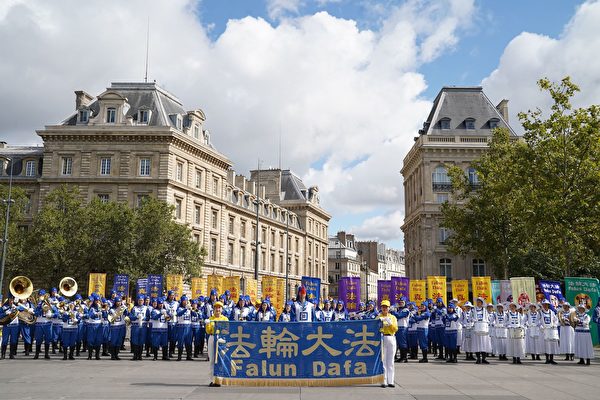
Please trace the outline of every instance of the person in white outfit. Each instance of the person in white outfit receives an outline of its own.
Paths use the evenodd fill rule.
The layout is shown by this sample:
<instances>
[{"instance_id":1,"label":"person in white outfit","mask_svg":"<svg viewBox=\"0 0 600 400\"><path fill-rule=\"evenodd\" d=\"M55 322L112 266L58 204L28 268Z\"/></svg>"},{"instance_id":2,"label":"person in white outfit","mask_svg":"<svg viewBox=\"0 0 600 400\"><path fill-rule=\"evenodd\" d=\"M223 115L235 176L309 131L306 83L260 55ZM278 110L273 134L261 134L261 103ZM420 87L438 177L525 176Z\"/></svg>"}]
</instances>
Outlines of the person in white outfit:
<instances>
[{"instance_id":1,"label":"person in white outfit","mask_svg":"<svg viewBox=\"0 0 600 400\"><path fill-rule=\"evenodd\" d=\"M565 361L574 360L574 335L575 337L574 322L575 310L571 308L570 303L564 302L562 305L562 309L558 311L557 317L559 322L560 337L559 348L560 354L565 354Z\"/></svg>"},{"instance_id":2,"label":"person in white outfit","mask_svg":"<svg viewBox=\"0 0 600 400\"><path fill-rule=\"evenodd\" d=\"M540 337L539 314L538 306L533 303L529 305L529 311L525 315L526 337L525 343L526 349L526 353L531 354L533 360L540 360L540 355L543 350L543 337Z\"/></svg>"},{"instance_id":3,"label":"person in white outfit","mask_svg":"<svg viewBox=\"0 0 600 400\"><path fill-rule=\"evenodd\" d=\"M384 377L384 383L380 386L384 387L395 387L394 379L395 379L394 361L396 352L396 343L395 334L398 330L397 320L395 316L390 313L389 314L390 304L389 300L383 300L381 303L381 313L376 318L382 321L381 331L383 342L383 355Z\"/></svg>"},{"instance_id":4,"label":"person in white outfit","mask_svg":"<svg viewBox=\"0 0 600 400\"><path fill-rule=\"evenodd\" d=\"M487 354L491 352L491 343L489 333L489 315L483 298L480 297L476 299L476 307L472 310L474 323L472 339L472 349L475 354L477 359L476 364L488 364L490 363L486 360Z\"/></svg>"},{"instance_id":5,"label":"person in white outfit","mask_svg":"<svg viewBox=\"0 0 600 400\"><path fill-rule=\"evenodd\" d=\"M507 356L511 356L514 364L521 364L521 358L525 358L525 329L524 318L522 314L518 312L518 304L512 301L509 305L509 310L506 316L506 327L508 328L507 351Z\"/></svg>"},{"instance_id":6,"label":"person in white outfit","mask_svg":"<svg viewBox=\"0 0 600 400\"><path fill-rule=\"evenodd\" d=\"M558 342L559 338L558 327L558 319L555 313L550 308L550 304L549 300L545 299L542 302L542 309L540 312L539 327L540 325L540 333L544 340L544 350L546 359L545 363L554 365L558 364L554 360L554 355L559 353L559 349Z\"/></svg>"},{"instance_id":7,"label":"person in white outfit","mask_svg":"<svg viewBox=\"0 0 600 400\"><path fill-rule=\"evenodd\" d=\"M590 361L594 356L594 352L590 329L590 323L591 319L584 304L578 304L575 319L576 324L575 331L575 356L581 360L577 363L583 365L590 365Z\"/></svg>"},{"instance_id":8,"label":"person in white outfit","mask_svg":"<svg viewBox=\"0 0 600 400\"><path fill-rule=\"evenodd\" d=\"M507 314L504 310L504 306L501 304L496 304L496 311L493 320L493 327L495 334L496 346L496 350L500 360L508 360L506 355L507 351L507 346L508 330L506 326L507 318Z\"/></svg>"}]
</instances>

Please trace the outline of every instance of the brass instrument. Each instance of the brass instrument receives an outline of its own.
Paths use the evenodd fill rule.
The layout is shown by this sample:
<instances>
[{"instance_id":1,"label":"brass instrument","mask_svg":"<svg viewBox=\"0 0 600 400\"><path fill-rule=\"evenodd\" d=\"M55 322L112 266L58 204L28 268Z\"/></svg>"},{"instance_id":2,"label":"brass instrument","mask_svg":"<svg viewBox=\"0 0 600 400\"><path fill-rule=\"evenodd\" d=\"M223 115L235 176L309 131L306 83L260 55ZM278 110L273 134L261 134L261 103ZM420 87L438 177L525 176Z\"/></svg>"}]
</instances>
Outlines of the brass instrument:
<instances>
[{"instance_id":1,"label":"brass instrument","mask_svg":"<svg viewBox=\"0 0 600 400\"><path fill-rule=\"evenodd\" d=\"M0 319L0 326L3 325L7 325L11 323L17 316L19 312L13 304L13 308L10 309L13 310L4 317ZM3 306L4 306L8 300L7 298L2 305Z\"/></svg>"},{"instance_id":2,"label":"brass instrument","mask_svg":"<svg viewBox=\"0 0 600 400\"><path fill-rule=\"evenodd\" d=\"M126 306L122 305L116 310L114 314L109 314L108 317L108 321L109 323L113 323L119 316L120 318L126 309L127 309Z\"/></svg>"},{"instance_id":3,"label":"brass instrument","mask_svg":"<svg viewBox=\"0 0 600 400\"><path fill-rule=\"evenodd\" d=\"M13 295L15 299L23 300L27 300L34 292L32 283L30 279L24 276L17 276L10 281L9 288L9 292ZM18 317L20 321L30 325L35 323L36 318L34 314L27 310L21 311L17 311L16 317Z\"/></svg>"},{"instance_id":4,"label":"brass instrument","mask_svg":"<svg viewBox=\"0 0 600 400\"><path fill-rule=\"evenodd\" d=\"M77 292L78 288L77 282L73 278L69 277L65 277L60 281L59 286L59 290L62 295L66 297L70 297L74 296Z\"/></svg>"},{"instance_id":5,"label":"brass instrument","mask_svg":"<svg viewBox=\"0 0 600 400\"><path fill-rule=\"evenodd\" d=\"M172 318L168 311L167 310L163 308L161 311L162 311L162 313L165 317L165 321L169 322Z\"/></svg>"}]
</instances>

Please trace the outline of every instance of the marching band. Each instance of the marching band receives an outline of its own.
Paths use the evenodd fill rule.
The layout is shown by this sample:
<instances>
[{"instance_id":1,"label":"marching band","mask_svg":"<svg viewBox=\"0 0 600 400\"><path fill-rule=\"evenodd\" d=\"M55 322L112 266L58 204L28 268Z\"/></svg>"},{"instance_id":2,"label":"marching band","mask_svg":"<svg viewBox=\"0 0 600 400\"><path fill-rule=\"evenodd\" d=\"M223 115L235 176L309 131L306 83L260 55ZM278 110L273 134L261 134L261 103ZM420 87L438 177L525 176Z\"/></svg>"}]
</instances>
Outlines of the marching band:
<instances>
[{"instance_id":1,"label":"marching band","mask_svg":"<svg viewBox=\"0 0 600 400\"><path fill-rule=\"evenodd\" d=\"M228 291L221 295L213 288L208 297L189 298L184 295L179 300L171 290L165 297L151 298L138 294L134 304L128 304L113 292L108 300L95 293L84 299L77 293L77 283L71 278L64 278L57 289L34 291L30 279L21 276L11 280L10 294L0 309L0 324L2 328L1 358L15 359L19 340L23 343L24 355L38 359L42 353L45 359L60 351L63 360L73 360L87 351L87 360L110 356L112 360L120 360L119 354L128 335L134 362L146 357L158 361L158 351L162 351L162 361L175 357L180 362L185 349L185 361L203 356L206 342L209 356L214 352L214 320L273 322L324 322L364 319L381 319L386 385L393 385L393 362L404 363L418 359L418 349L422 355L420 363L429 363L428 354L448 363L458 363L458 354L464 353L466 362L472 360L479 364L489 364L488 358L497 356L498 360L521 364L529 354L532 360L540 360L544 354L546 364L556 364L555 355L565 355L564 362L579 359L578 364L589 365L594 354L590 330L591 319L584 303L573 307L563 298L556 309L548 300L523 306L514 302L503 304L487 304L483 298L477 298L474 305L468 301L461 305L455 298L446 306L442 298L427 300L418 305L402 297L395 305L386 300L377 307L374 302L360 303L360 311L348 313L342 300L325 299L322 305L307 299L306 289L300 286L295 300L286 302L278 314L267 297L254 304L248 295L240 295L236 304Z\"/></svg>"}]
</instances>

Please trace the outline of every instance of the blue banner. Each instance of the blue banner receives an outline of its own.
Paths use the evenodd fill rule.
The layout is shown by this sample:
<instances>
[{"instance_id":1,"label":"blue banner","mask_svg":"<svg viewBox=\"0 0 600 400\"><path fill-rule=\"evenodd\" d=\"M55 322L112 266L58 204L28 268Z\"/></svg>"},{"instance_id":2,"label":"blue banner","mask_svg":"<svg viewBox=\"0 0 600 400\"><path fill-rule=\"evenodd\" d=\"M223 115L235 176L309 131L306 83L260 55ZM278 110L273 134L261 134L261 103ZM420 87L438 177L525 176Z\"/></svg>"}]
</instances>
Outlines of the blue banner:
<instances>
[{"instance_id":1,"label":"blue banner","mask_svg":"<svg viewBox=\"0 0 600 400\"><path fill-rule=\"evenodd\" d=\"M316 278L303 276L301 279L301 283L306 289L306 298L311 301L316 298L317 304L320 303L320 288L321 282L320 278Z\"/></svg>"},{"instance_id":2,"label":"blue banner","mask_svg":"<svg viewBox=\"0 0 600 400\"><path fill-rule=\"evenodd\" d=\"M151 298L157 298L162 296L163 290L163 275L148 275L148 282L147 291Z\"/></svg>"},{"instance_id":3,"label":"blue banner","mask_svg":"<svg viewBox=\"0 0 600 400\"><path fill-rule=\"evenodd\" d=\"M558 307L559 299L564 298L561 288L560 282L556 281L548 281L540 280L539 283L540 290L544 295L547 300L549 300L554 307Z\"/></svg>"},{"instance_id":4,"label":"blue banner","mask_svg":"<svg viewBox=\"0 0 600 400\"><path fill-rule=\"evenodd\" d=\"M129 295L129 276L122 274L116 274L114 277L113 289L117 294L117 295L123 299L126 299Z\"/></svg>"},{"instance_id":5,"label":"blue banner","mask_svg":"<svg viewBox=\"0 0 600 400\"><path fill-rule=\"evenodd\" d=\"M215 355L210 355L215 361L214 372L217 382L227 385L290 386L335 386L383 382L382 345L379 320L356 320L321 323L277 323L225 321L217 321L216 326L218 348Z\"/></svg>"},{"instance_id":6,"label":"blue banner","mask_svg":"<svg viewBox=\"0 0 600 400\"><path fill-rule=\"evenodd\" d=\"M136 291L137 295L147 295L148 291L148 279L146 278L141 278L136 281Z\"/></svg>"}]
</instances>

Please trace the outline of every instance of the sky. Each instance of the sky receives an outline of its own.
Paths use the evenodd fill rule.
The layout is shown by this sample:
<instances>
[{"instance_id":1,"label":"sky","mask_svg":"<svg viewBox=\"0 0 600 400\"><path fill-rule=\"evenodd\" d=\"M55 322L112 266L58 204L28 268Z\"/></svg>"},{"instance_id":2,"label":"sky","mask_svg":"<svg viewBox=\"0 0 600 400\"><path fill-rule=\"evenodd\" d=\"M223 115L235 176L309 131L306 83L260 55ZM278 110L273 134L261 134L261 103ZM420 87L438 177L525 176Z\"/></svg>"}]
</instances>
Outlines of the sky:
<instances>
[{"instance_id":1,"label":"sky","mask_svg":"<svg viewBox=\"0 0 600 400\"><path fill-rule=\"evenodd\" d=\"M538 108L546 111L551 101L536 87L536 80L544 76L556 81L568 75L583 89L575 99L576 107L600 103L600 3L596 1L538 0L475 1L471 0L176 0L88 1L2 0L0 10L0 139L14 145L42 144L34 130L60 122L74 112L74 90L84 90L96 96L114 81L143 81L147 30L150 26L149 78L179 97L187 109L204 109L213 144L233 162L236 173L248 174L260 158L263 167L278 167L281 140L281 166L297 173L308 186L319 185L322 206L333 216L328 233L345 230L364 240L379 240L402 250L404 203L401 174L402 162L442 85L481 85L494 104L508 98L511 125L519 133L518 112Z\"/></svg>"}]
</instances>

